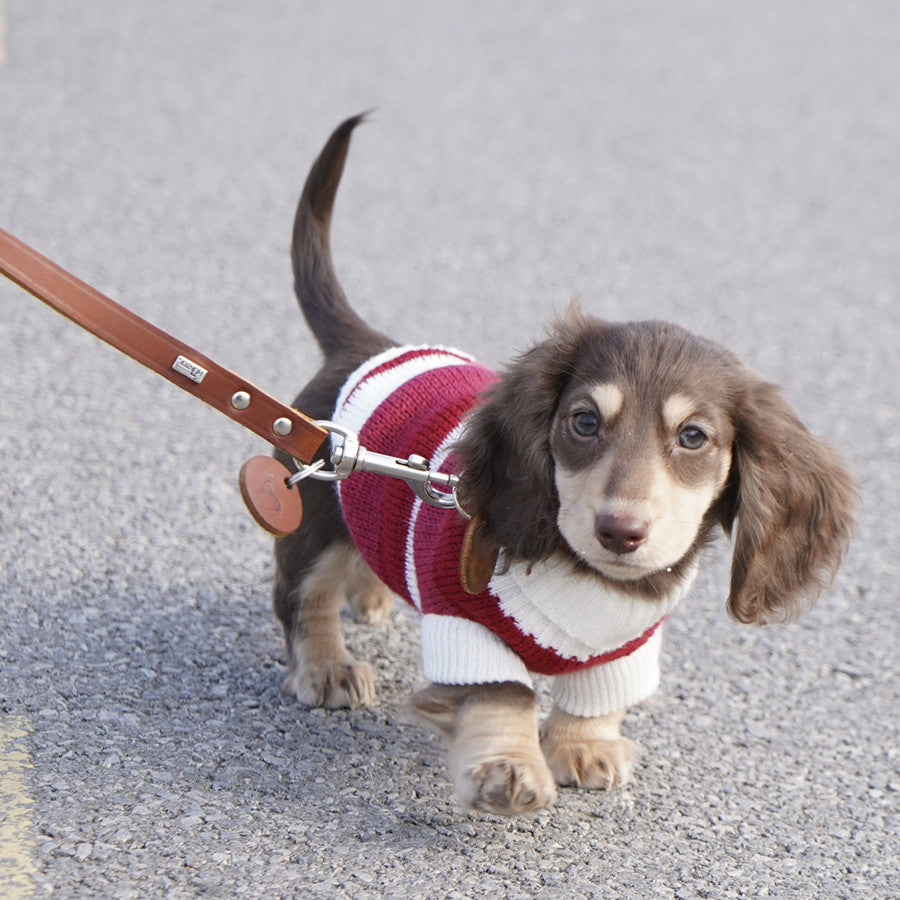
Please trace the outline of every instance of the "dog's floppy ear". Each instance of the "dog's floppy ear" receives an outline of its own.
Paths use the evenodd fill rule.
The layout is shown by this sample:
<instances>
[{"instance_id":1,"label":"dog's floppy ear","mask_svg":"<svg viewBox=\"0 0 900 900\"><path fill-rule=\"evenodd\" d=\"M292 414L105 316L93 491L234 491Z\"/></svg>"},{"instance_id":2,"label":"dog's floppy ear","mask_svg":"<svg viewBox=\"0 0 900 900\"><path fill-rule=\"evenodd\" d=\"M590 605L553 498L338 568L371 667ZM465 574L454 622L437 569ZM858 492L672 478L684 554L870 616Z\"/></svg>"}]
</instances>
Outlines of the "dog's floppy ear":
<instances>
[{"instance_id":1,"label":"dog's floppy ear","mask_svg":"<svg viewBox=\"0 0 900 900\"><path fill-rule=\"evenodd\" d=\"M550 430L558 399L569 377L571 360L576 348L575 328L565 327L578 321L579 315L573 310L548 339L530 349L515 361L472 414L456 450L462 465L461 497L464 507L483 518L485 537L503 549L506 561L522 560L535 561L548 557L557 547L560 541L556 522L558 503L550 445Z\"/></svg>"},{"instance_id":2,"label":"dog's floppy ear","mask_svg":"<svg viewBox=\"0 0 900 900\"><path fill-rule=\"evenodd\" d=\"M731 476L720 506L720 521L729 531L736 516L729 610L740 622L786 621L796 617L831 582L847 548L856 502L855 482L842 461L829 446L809 433L774 385L750 375L740 395L735 415L736 434Z\"/></svg>"}]
</instances>

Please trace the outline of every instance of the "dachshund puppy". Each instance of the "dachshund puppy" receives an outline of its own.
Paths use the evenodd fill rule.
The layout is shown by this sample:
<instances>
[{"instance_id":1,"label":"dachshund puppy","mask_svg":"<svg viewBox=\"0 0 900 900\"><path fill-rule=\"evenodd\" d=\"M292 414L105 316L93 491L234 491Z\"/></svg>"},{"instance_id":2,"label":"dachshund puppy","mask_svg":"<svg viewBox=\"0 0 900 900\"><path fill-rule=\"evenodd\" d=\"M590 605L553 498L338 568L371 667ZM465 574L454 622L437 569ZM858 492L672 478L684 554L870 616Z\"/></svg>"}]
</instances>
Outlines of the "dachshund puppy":
<instances>
[{"instance_id":1,"label":"dachshund puppy","mask_svg":"<svg viewBox=\"0 0 900 900\"><path fill-rule=\"evenodd\" d=\"M423 670L431 686L412 697L413 708L446 737L450 773L459 799L469 807L507 815L535 810L554 802L557 784L604 789L627 782L632 770L632 746L619 732L625 709L651 695L659 683L658 659L663 623L695 578L701 551L719 527L734 538L729 610L742 623L790 620L830 583L847 545L855 501L853 479L831 449L807 431L773 385L757 377L724 347L662 322L608 323L571 310L548 335L497 376L457 349L400 345L369 327L350 307L333 271L329 240L332 208L357 116L338 126L309 173L294 222L292 256L298 302L324 354L324 365L293 403L307 414L350 428L368 449L406 460L412 453L428 458L433 470L460 474L459 507L472 517L471 527L459 510L431 507L400 481L358 472L337 485L303 480L304 525L276 544L275 609L286 634L288 666L285 688L306 705L355 708L373 701L372 670L348 654L341 634L340 609L345 602L364 621L381 621L397 593L421 611ZM554 706L541 728L531 675L549 675Z\"/></svg>"}]
</instances>

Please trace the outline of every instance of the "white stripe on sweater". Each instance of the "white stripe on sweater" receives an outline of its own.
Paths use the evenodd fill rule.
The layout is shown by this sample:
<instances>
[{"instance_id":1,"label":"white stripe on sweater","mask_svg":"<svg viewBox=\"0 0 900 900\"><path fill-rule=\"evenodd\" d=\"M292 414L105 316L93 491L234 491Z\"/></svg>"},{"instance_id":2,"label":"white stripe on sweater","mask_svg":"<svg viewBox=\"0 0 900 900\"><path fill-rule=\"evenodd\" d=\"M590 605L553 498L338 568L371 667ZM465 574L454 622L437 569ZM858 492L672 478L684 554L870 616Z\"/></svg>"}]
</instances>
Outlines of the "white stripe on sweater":
<instances>
[{"instance_id":1,"label":"white stripe on sweater","mask_svg":"<svg viewBox=\"0 0 900 900\"><path fill-rule=\"evenodd\" d=\"M426 346L395 346L369 359L350 375L339 393L335 409L335 421L358 434L374 410L389 396L406 382L418 375L439 368L473 362L473 358L461 352L448 348ZM426 355L414 357L369 377L368 373L388 364L406 354L422 351ZM382 452L381 448L372 447L373 451Z\"/></svg>"},{"instance_id":2,"label":"white stripe on sweater","mask_svg":"<svg viewBox=\"0 0 900 900\"><path fill-rule=\"evenodd\" d=\"M500 609L518 623L519 628L532 636L539 645L565 658L575 658L581 661L612 651L637 638L672 610L692 584L697 571L696 564L681 578L668 595L650 600L629 594L601 581L594 574L578 571L566 558L555 557L529 566L523 563L511 564L507 571L493 576L488 589L499 598Z\"/></svg>"},{"instance_id":3,"label":"white stripe on sweater","mask_svg":"<svg viewBox=\"0 0 900 900\"><path fill-rule=\"evenodd\" d=\"M406 538L404 564L404 577L409 595L415 607L421 612L422 606L421 593L419 589L417 573L418 569L415 557L415 537L418 520L424 505L424 501L417 497L414 502L409 519L409 526ZM444 464L453 446L459 439L463 430L463 423L459 423L445 438L434 453L430 461L430 467L436 471ZM445 515L456 515L455 510L445 511Z\"/></svg>"}]
</instances>

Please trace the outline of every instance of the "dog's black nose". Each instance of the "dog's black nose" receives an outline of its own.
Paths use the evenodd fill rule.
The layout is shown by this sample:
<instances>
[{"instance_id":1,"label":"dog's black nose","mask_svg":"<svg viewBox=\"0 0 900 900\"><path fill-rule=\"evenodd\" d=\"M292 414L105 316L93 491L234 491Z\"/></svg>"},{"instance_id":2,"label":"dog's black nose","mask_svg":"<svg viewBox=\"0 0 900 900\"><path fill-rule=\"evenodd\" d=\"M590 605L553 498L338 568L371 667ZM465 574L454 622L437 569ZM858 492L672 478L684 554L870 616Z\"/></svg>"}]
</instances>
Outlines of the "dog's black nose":
<instances>
[{"instance_id":1,"label":"dog's black nose","mask_svg":"<svg viewBox=\"0 0 900 900\"><path fill-rule=\"evenodd\" d=\"M624 554L634 552L646 541L649 531L649 522L628 516L621 516L603 513L597 516L595 527L595 532L599 541L604 548L616 554Z\"/></svg>"}]
</instances>

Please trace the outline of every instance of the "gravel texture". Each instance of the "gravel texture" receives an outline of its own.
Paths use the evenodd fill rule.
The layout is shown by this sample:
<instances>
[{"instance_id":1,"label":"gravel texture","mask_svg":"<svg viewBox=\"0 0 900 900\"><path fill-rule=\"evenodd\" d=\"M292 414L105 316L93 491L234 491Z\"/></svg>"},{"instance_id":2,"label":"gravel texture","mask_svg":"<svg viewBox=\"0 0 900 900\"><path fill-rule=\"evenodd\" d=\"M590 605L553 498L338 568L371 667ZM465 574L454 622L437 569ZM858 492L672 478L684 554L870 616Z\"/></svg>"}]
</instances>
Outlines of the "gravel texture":
<instances>
[{"instance_id":1,"label":"gravel texture","mask_svg":"<svg viewBox=\"0 0 900 900\"><path fill-rule=\"evenodd\" d=\"M287 248L292 211L307 167L332 127L346 115L378 107L355 139L335 218L335 255L347 291L367 319L407 341L445 341L497 365L527 344L573 296L608 318L667 318L726 343L784 388L807 422L853 460L864 498L856 542L833 588L799 624L761 629L734 624L723 611L728 559L723 541L667 630L661 692L627 718L627 732L643 749L633 785L608 794L563 790L556 807L517 821L466 813L452 799L438 741L406 718L402 698L419 683L416 622L399 607L385 629L347 624L350 645L376 667L379 701L363 713L305 711L279 692L284 663L280 632L270 611L271 543L243 510L235 476L244 458L267 449L255 437L78 329L7 282L0 284L0 700L1 892L14 897L333 897L886 898L897 895L898 847L898 401L900 314L900 7L896 3L782 2L343 3L5 0L5 56L0 66L0 225L166 330L287 400L316 365L316 352L293 303Z\"/></svg>"}]
</instances>

